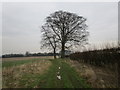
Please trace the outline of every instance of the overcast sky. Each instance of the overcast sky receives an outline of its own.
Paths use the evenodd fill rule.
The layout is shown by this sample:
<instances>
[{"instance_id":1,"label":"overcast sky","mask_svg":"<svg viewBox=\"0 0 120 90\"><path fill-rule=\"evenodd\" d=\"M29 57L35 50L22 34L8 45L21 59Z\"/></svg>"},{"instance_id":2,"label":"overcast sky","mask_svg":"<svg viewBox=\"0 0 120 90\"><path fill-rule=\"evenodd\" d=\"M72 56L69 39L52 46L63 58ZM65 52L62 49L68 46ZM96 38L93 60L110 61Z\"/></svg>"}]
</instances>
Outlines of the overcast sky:
<instances>
[{"instance_id":1,"label":"overcast sky","mask_svg":"<svg viewBox=\"0 0 120 90\"><path fill-rule=\"evenodd\" d=\"M40 49L40 44L41 36L40 29L39 27L45 23L45 18L50 14L56 11L60 10L72 12L84 17L87 18L87 22L86 22L88 26L88 30L90 34L89 39L89 43L91 44L95 44L108 42L112 42L117 41L118 37L118 3L116 2L84 2L86 3L80 2L60 2L45 2L47 3L38 2L32 3L34 2L23 2L25 3L19 2L18 3L12 2L4 3L3 2L2 13L2 38L2 44L3 54L12 53L25 53L26 51L33 52L42 52Z\"/></svg>"}]
</instances>

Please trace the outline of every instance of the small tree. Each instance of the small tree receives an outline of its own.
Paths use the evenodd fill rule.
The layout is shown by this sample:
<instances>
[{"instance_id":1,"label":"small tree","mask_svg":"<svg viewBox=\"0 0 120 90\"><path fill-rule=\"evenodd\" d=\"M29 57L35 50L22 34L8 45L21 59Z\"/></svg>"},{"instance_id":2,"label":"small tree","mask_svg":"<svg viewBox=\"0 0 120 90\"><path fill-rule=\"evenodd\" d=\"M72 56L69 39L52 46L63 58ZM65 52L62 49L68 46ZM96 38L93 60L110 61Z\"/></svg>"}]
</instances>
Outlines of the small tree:
<instances>
[{"instance_id":1,"label":"small tree","mask_svg":"<svg viewBox=\"0 0 120 90\"><path fill-rule=\"evenodd\" d=\"M30 53L27 51L26 50L25 56L30 56Z\"/></svg>"}]
</instances>

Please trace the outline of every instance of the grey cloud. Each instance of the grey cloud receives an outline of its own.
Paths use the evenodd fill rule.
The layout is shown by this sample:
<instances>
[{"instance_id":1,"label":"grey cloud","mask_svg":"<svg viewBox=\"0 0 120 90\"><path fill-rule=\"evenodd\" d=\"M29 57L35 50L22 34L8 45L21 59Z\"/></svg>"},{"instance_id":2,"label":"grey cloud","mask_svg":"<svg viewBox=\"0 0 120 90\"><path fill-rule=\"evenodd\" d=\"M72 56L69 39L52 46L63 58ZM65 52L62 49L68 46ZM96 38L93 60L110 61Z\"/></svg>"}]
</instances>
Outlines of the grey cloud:
<instances>
[{"instance_id":1,"label":"grey cloud","mask_svg":"<svg viewBox=\"0 0 120 90\"><path fill-rule=\"evenodd\" d=\"M3 14L2 12L3 17L2 20L3 20L2 24L3 24L2 34L3 40L3 53L25 53L25 51L35 52L39 52L40 51L39 46L40 48L40 41L41 37L39 25L40 26L45 23L44 22L45 17L54 12L57 10L65 10L71 12L79 14L77 15L81 15L86 18L87 18L88 30L90 33L89 42L91 43L99 41L99 42L108 41L116 41L116 40L118 37L118 24L117 19L118 21L117 7L117 3L113 2L111 2L105 3L107 2L97 3L94 2L86 3L78 2L74 3L66 2L62 3L56 2L46 2L32 3L28 2L24 3L18 3L12 2L10 3L3 3Z\"/></svg>"}]
</instances>

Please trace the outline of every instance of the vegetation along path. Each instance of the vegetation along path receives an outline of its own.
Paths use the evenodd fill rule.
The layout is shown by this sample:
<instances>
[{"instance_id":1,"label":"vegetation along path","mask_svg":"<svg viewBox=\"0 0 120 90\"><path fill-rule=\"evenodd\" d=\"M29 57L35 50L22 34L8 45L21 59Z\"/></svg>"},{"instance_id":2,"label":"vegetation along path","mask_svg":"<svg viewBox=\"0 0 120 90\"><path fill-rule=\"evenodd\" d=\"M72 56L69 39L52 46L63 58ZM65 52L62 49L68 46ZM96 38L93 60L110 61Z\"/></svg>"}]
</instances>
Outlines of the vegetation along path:
<instances>
[{"instance_id":1,"label":"vegetation along path","mask_svg":"<svg viewBox=\"0 0 120 90\"><path fill-rule=\"evenodd\" d=\"M80 78L78 74L73 67L66 63L64 59L44 59L40 58L42 59L28 60L12 61L4 62L3 69L3 87L6 88L39 88L89 88L90 86L86 84L84 80L81 78Z\"/></svg>"},{"instance_id":2,"label":"vegetation along path","mask_svg":"<svg viewBox=\"0 0 120 90\"><path fill-rule=\"evenodd\" d=\"M36 86L39 88L89 88L90 86L86 84L84 80L83 79L79 77L78 73L76 72L74 68L73 68L64 61L65 60L59 59L54 59L56 60L51 60L52 64L48 71L49 72L47 72L43 75L40 77L40 81L38 85Z\"/></svg>"}]
</instances>

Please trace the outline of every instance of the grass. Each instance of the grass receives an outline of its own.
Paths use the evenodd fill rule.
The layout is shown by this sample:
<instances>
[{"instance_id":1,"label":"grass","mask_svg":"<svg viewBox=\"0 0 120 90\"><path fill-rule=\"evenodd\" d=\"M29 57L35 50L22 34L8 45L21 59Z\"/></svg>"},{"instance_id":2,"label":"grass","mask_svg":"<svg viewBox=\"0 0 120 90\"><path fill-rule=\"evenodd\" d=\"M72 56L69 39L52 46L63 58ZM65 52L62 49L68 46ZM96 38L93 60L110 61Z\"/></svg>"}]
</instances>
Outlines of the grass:
<instances>
[{"instance_id":1,"label":"grass","mask_svg":"<svg viewBox=\"0 0 120 90\"><path fill-rule=\"evenodd\" d=\"M40 74L27 74L24 76L22 76L22 78L19 82L20 86L19 84L20 87L29 88L35 88L36 86L39 82Z\"/></svg>"},{"instance_id":2,"label":"grass","mask_svg":"<svg viewBox=\"0 0 120 90\"><path fill-rule=\"evenodd\" d=\"M65 60L61 59L55 59L47 60L33 59L31 60L13 61L9 61L9 64L11 65L5 64L4 63L4 67L10 67L8 68L4 68L3 71L3 87L12 88L30 88L89 88L90 86L86 84L85 80L81 79L75 69L65 62ZM58 70L60 72L60 76L63 78L60 80L58 80L57 75ZM58 69L58 67L61 67L61 69ZM30 62L32 63L27 63ZM12 63L14 64L11 64ZM24 65L21 65L22 64Z\"/></svg>"},{"instance_id":3,"label":"grass","mask_svg":"<svg viewBox=\"0 0 120 90\"><path fill-rule=\"evenodd\" d=\"M78 73L76 72L74 68L70 67L67 63L63 62L65 61L61 59L55 59L57 60L52 60L52 64L54 64L49 68L48 72L40 77L40 81L38 86L36 87L47 88L89 88L90 86L86 84L84 80L83 79L79 77ZM58 67L61 67L60 72L60 74L62 78L61 80L58 80L56 76L57 76L57 72L59 71Z\"/></svg>"},{"instance_id":4,"label":"grass","mask_svg":"<svg viewBox=\"0 0 120 90\"><path fill-rule=\"evenodd\" d=\"M20 88L18 87L23 88L28 88L35 87L37 85L40 75L41 75L45 72L46 72L48 68L51 64L52 63L48 60L38 60L40 61L35 62L37 61L31 63L27 63L22 65L10 67L8 68L3 68L3 73L2 71L3 79L3 88Z\"/></svg>"}]
</instances>

